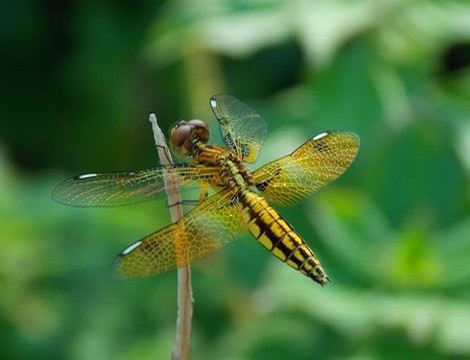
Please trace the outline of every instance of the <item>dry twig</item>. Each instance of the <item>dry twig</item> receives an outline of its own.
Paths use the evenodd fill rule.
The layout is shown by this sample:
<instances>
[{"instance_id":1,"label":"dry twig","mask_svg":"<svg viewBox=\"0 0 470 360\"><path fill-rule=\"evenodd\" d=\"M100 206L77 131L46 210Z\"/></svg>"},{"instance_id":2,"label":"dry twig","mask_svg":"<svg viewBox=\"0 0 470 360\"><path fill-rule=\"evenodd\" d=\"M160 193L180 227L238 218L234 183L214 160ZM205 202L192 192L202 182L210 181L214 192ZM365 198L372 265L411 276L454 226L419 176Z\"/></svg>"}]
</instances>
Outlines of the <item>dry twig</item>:
<instances>
[{"instance_id":1,"label":"dry twig","mask_svg":"<svg viewBox=\"0 0 470 360\"><path fill-rule=\"evenodd\" d=\"M175 343L172 350L171 360L186 360L190 359L191 332L191 323L193 308L190 265L178 269L177 312L176 335ZM174 223L183 217L182 207L178 204L181 204L181 198L178 181L172 177L171 170L167 170L164 180L169 203L172 222ZM151 123L155 141L161 164L165 166L173 165L173 161L163 134L158 124L155 114L151 114L149 120ZM185 244L186 239L176 235L175 237L179 244L175 244L175 248L179 250L183 249L182 253L177 253L178 263L189 255L183 250L187 248Z\"/></svg>"}]
</instances>

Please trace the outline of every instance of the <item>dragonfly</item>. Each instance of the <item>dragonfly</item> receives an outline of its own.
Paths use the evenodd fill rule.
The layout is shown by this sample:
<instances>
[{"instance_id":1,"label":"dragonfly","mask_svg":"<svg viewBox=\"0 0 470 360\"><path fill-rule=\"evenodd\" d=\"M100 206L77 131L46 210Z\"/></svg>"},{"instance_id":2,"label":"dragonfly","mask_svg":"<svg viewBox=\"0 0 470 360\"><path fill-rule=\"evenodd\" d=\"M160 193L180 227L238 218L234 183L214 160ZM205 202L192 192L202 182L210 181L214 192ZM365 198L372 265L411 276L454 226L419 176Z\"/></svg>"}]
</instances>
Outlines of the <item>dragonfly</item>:
<instances>
[{"instance_id":1,"label":"dragonfly","mask_svg":"<svg viewBox=\"0 0 470 360\"><path fill-rule=\"evenodd\" d=\"M257 159L267 134L267 124L261 116L246 104L229 95L216 95L211 98L209 103L218 122L220 132L225 146L209 144L210 134L208 124L200 119L182 120L172 127L170 134L172 153L186 161L179 164L136 171L105 173L86 173L69 178L58 185L52 193L55 200L68 205L83 207L100 207L125 205L154 199L165 191L165 176L169 176L181 186L200 189L199 202L179 220L135 242L123 250L117 257L115 266L118 274L125 278L145 277L186 266L197 260L207 256L248 232L265 248L281 261L323 286L330 280L316 255L292 225L274 209L273 205L289 206L305 198L342 175L350 166L358 152L360 142L358 136L352 132L324 131L314 136L291 153L264 165L254 171L250 171L246 164L254 163ZM210 188L214 190L214 194L207 196Z\"/></svg>"}]
</instances>

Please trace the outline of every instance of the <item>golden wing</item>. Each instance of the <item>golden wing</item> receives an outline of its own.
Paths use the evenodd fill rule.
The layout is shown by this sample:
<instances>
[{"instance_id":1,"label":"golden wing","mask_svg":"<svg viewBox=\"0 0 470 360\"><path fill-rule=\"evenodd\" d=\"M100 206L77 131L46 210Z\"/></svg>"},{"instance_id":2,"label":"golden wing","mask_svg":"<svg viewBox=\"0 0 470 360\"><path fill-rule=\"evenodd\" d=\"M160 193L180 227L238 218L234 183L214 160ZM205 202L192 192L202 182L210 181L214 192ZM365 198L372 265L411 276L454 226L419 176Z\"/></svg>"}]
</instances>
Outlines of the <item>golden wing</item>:
<instances>
[{"instance_id":1,"label":"golden wing","mask_svg":"<svg viewBox=\"0 0 470 360\"><path fill-rule=\"evenodd\" d=\"M288 155L265 165L253 173L256 186L272 204L289 205L304 198L335 179L345 172L355 158L359 148L360 140L356 134L347 132L324 132L315 136Z\"/></svg>"},{"instance_id":2,"label":"golden wing","mask_svg":"<svg viewBox=\"0 0 470 360\"><path fill-rule=\"evenodd\" d=\"M251 163L255 162L262 146L267 132L267 125L262 117L249 107L232 96L226 95L215 95L210 100L210 105L219 123L219 128L224 142L228 148L235 150L240 157L246 162Z\"/></svg>"},{"instance_id":3,"label":"golden wing","mask_svg":"<svg viewBox=\"0 0 470 360\"><path fill-rule=\"evenodd\" d=\"M181 185L217 177L218 172L216 168L212 168L198 165L187 164L178 167L170 166L132 172L122 172L97 174L93 173L80 175L69 178L58 185L54 190L52 194L53 198L61 203L74 206L89 207L94 207L117 206L146 201L153 199L165 190L164 175L174 176L176 181Z\"/></svg>"},{"instance_id":4,"label":"golden wing","mask_svg":"<svg viewBox=\"0 0 470 360\"><path fill-rule=\"evenodd\" d=\"M123 277L143 277L164 272L179 267L183 267L196 260L207 256L234 239L246 229L243 222L241 208L232 191L228 190L222 190L199 205L176 223L170 225L136 242L123 250L116 260L116 266L118 274Z\"/></svg>"}]
</instances>

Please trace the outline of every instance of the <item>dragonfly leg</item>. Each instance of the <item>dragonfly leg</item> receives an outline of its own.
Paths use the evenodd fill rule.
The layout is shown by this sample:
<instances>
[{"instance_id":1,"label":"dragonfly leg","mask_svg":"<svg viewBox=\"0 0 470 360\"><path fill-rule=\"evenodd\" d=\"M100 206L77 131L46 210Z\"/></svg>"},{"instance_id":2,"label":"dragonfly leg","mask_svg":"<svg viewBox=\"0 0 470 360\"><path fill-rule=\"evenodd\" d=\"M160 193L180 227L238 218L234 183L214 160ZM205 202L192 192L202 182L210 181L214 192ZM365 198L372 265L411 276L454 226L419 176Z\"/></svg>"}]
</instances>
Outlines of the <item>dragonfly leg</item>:
<instances>
[{"instance_id":1,"label":"dragonfly leg","mask_svg":"<svg viewBox=\"0 0 470 360\"><path fill-rule=\"evenodd\" d=\"M168 147L161 145L157 144L156 147L162 149L164 151L165 157L165 161L160 163L174 164L169 153L169 151Z\"/></svg>"},{"instance_id":2,"label":"dragonfly leg","mask_svg":"<svg viewBox=\"0 0 470 360\"><path fill-rule=\"evenodd\" d=\"M208 197L209 183L205 181L201 182L201 189L199 197L199 202L201 202L206 201Z\"/></svg>"},{"instance_id":3,"label":"dragonfly leg","mask_svg":"<svg viewBox=\"0 0 470 360\"><path fill-rule=\"evenodd\" d=\"M173 206L184 205L197 206L195 205L199 204L199 200L183 200L176 202L172 204L167 204L167 207L170 208L175 207Z\"/></svg>"},{"instance_id":4,"label":"dragonfly leg","mask_svg":"<svg viewBox=\"0 0 470 360\"><path fill-rule=\"evenodd\" d=\"M179 205L186 205L195 206L202 202L207 200L208 197L209 183L205 181L201 181L201 185L200 183L201 188L198 200L182 200L172 204L170 204L166 205L170 208Z\"/></svg>"}]
</instances>

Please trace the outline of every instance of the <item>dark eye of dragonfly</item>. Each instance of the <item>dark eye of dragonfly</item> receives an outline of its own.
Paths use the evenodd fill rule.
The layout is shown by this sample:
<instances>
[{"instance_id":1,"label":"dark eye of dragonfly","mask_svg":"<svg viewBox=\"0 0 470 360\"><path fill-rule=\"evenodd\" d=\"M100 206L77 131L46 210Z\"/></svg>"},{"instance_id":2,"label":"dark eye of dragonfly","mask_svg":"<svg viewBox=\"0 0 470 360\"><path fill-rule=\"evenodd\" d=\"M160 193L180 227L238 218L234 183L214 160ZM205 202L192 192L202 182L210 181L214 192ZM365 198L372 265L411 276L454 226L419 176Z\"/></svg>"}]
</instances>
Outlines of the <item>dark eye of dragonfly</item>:
<instances>
[{"instance_id":1,"label":"dark eye of dragonfly","mask_svg":"<svg viewBox=\"0 0 470 360\"><path fill-rule=\"evenodd\" d=\"M207 125L203 120L193 119L188 121L184 120L179 121L171 130L171 143L172 149L175 154L179 156L189 156L191 149L194 140L198 140L203 143L207 143L209 139L209 130Z\"/></svg>"}]
</instances>

